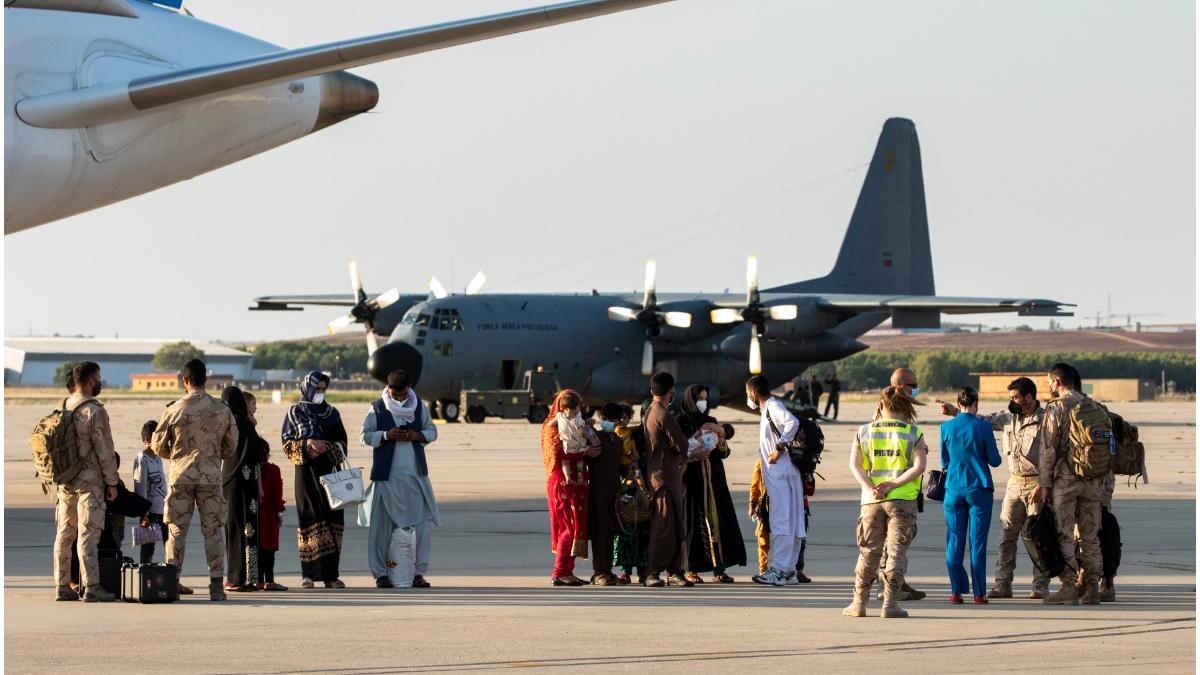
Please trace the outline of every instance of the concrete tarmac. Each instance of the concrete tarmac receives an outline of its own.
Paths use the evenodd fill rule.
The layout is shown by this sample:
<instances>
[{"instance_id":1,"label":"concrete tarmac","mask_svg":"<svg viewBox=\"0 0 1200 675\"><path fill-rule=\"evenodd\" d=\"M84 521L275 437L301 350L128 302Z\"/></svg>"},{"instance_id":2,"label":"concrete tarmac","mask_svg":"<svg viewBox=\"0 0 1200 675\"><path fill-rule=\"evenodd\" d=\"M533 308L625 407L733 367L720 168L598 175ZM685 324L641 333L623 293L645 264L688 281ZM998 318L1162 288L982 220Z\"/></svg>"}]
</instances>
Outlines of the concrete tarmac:
<instances>
[{"instance_id":1,"label":"concrete tarmac","mask_svg":"<svg viewBox=\"0 0 1200 675\"><path fill-rule=\"evenodd\" d=\"M49 404L11 401L5 405L5 671L16 673L63 672L294 673L526 670L790 671L851 672L874 670L1119 672L1141 667L1157 672L1195 672L1195 408L1193 403L1120 403L1113 407L1139 426L1148 449L1152 482L1137 489L1119 483L1114 510L1122 525L1124 545L1115 603L1088 607L1050 607L1020 598L983 605L950 605L944 558L945 527L939 504L928 504L909 561L909 582L930 593L924 601L904 603L912 618L883 622L873 599L868 618L843 618L839 611L850 600L858 495L846 468L848 442L874 406L846 403L841 423L825 425L827 448L813 510L806 569L814 584L781 588L752 585L750 568L733 568L736 584L660 589L617 587L552 588L544 482L535 427L523 422L439 425L440 440L429 449L430 472L441 507L442 526L435 530L430 590L375 589L366 564L366 529L349 526L341 561L346 590L299 590L291 468L277 448L284 407L262 404L258 416L285 478L286 511L276 576L291 592L232 594L226 603L209 603L198 519L189 536L185 580L198 594L169 605L55 603L51 575L53 511L33 477L26 436ZM714 414L738 428L727 467L749 557L754 560L753 528L743 509L757 446L755 417L718 408ZM127 483L140 424L161 412L163 401L113 401L109 406ZM1016 594L1029 590L1030 563L1019 550ZM366 405L341 406L353 438ZM936 411L924 408L926 437L937 449ZM999 529L999 502L992 523L988 570L991 575ZM356 465L369 466L369 451L356 443L350 449ZM996 469L997 496L1002 495L1008 471ZM588 577L592 561L579 560L576 572Z\"/></svg>"}]
</instances>

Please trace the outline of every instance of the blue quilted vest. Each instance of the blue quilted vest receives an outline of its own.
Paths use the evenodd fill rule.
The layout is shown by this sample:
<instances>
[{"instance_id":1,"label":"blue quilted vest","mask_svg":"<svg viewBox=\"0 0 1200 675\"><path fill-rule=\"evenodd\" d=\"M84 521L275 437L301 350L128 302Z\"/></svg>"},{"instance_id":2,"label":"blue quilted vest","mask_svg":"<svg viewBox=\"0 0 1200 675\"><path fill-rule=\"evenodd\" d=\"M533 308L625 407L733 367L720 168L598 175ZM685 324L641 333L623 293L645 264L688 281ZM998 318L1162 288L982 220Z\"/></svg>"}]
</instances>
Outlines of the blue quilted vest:
<instances>
[{"instance_id":1,"label":"blue quilted vest","mask_svg":"<svg viewBox=\"0 0 1200 675\"><path fill-rule=\"evenodd\" d=\"M373 460L370 476L371 482L388 480L397 442L386 441L380 446L373 449ZM376 399L372 405L372 409L376 417L377 431L386 432L396 427L393 416L387 408L382 399ZM426 444L413 442L419 476L428 476L428 469L424 448ZM418 405L417 412L412 422L406 424L404 428L421 433L423 425L423 405Z\"/></svg>"}]
</instances>

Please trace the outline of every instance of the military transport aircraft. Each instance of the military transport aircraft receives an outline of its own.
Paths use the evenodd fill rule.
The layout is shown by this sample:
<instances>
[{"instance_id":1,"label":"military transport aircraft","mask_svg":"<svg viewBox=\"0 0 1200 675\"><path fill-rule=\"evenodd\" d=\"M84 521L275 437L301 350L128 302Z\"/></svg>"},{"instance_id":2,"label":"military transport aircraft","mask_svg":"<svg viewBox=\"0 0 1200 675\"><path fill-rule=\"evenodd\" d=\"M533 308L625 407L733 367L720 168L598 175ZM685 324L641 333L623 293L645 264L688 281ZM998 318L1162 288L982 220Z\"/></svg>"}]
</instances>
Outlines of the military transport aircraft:
<instances>
[{"instance_id":1,"label":"military transport aircraft","mask_svg":"<svg viewBox=\"0 0 1200 675\"><path fill-rule=\"evenodd\" d=\"M895 328L939 327L941 314L1008 312L1029 316L1068 316L1065 303L1041 299L935 296L920 154L915 124L897 117L885 122L833 271L823 277L759 290L756 259L749 258L746 295L658 294L655 289L656 265L648 262L644 294L482 294L483 275L474 278L465 295L449 294L434 278L429 295L401 295L396 288L372 300L362 289L356 265L351 263L353 296L268 296L255 299L259 310L301 309L301 305L351 305L351 314L329 324L333 331L357 322L366 323L371 374L378 379L399 367L419 378L421 394L436 403L444 418L457 418L459 394L465 388L490 389L513 388L524 370L540 368L553 373L562 385L578 390L593 405L609 400L640 400L646 396L649 375L654 368L673 372L680 387L693 383L708 384L721 403L744 406L743 385L748 373L763 372L773 383L784 383L814 364L840 359L868 348L856 338L890 317ZM377 347L375 334L390 335L386 344Z\"/></svg>"},{"instance_id":2,"label":"military transport aircraft","mask_svg":"<svg viewBox=\"0 0 1200 675\"><path fill-rule=\"evenodd\" d=\"M176 0L4 0L5 115L5 234L12 233L129 198L187 179L293 141L375 107L378 97L377 85L344 69L664 2L669 0L581 0L289 50L197 19Z\"/></svg>"}]
</instances>

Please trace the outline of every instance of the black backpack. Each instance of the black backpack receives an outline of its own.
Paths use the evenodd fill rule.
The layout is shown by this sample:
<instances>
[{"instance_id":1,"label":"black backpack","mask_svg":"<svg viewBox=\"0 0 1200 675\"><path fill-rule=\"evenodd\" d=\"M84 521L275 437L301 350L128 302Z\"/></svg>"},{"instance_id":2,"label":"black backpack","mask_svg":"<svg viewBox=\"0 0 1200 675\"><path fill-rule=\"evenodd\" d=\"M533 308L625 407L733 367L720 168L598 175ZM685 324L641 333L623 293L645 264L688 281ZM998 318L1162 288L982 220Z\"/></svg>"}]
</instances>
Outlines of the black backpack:
<instances>
[{"instance_id":1,"label":"black backpack","mask_svg":"<svg viewBox=\"0 0 1200 675\"><path fill-rule=\"evenodd\" d=\"M815 473L817 465L821 462L821 457L824 447L824 435L819 425L813 420L809 418L797 418L799 428L796 434L796 440L803 444L804 454L802 458L795 463L802 475Z\"/></svg>"},{"instance_id":2,"label":"black backpack","mask_svg":"<svg viewBox=\"0 0 1200 675\"><path fill-rule=\"evenodd\" d=\"M1121 562L1121 543L1120 526L1115 516L1107 509L1103 509L1098 537L1103 560L1104 577L1114 577Z\"/></svg>"},{"instance_id":3,"label":"black backpack","mask_svg":"<svg viewBox=\"0 0 1200 675\"><path fill-rule=\"evenodd\" d=\"M1053 512L1049 507L1042 507L1038 513L1026 519L1021 534L1028 554L1035 567L1049 577L1059 577L1066 566L1059 543L1056 522Z\"/></svg>"}]
</instances>

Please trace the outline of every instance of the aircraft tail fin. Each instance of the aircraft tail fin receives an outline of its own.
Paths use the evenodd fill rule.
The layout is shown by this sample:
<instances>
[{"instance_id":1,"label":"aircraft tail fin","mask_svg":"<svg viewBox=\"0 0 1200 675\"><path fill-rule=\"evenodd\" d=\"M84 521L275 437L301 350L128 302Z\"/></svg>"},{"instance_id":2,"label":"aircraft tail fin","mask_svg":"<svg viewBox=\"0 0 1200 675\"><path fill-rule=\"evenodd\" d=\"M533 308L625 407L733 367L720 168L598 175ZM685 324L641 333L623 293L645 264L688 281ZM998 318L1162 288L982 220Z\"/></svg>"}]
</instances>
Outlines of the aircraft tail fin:
<instances>
[{"instance_id":1,"label":"aircraft tail fin","mask_svg":"<svg viewBox=\"0 0 1200 675\"><path fill-rule=\"evenodd\" d=\"M934 283L919 144L914 123L906 118L891 118L885 122L833 270L824 277L768 289L773 292L811 292L861 294L935 295Z\"/></svg>"}]
</instances>

